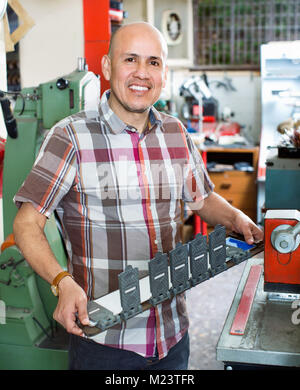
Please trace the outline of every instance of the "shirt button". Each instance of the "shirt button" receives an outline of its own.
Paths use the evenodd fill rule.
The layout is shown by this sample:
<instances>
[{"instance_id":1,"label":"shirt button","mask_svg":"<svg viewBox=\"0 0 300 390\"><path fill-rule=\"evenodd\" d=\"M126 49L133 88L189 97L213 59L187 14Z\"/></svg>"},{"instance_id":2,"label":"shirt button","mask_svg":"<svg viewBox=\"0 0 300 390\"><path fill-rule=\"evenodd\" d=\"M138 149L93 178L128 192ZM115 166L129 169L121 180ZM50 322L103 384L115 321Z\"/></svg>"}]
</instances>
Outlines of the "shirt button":
<instances>
[{"instance_id":1,"label":"shirt button","mask_svg":"<svg viewBox=\"0 0 300 390\"><path fill-rule=\"evenodd\" d=\"M158 242L157 238L156 240L155 238L154 243L157 244Z\"/></svg>"}]
</instances>

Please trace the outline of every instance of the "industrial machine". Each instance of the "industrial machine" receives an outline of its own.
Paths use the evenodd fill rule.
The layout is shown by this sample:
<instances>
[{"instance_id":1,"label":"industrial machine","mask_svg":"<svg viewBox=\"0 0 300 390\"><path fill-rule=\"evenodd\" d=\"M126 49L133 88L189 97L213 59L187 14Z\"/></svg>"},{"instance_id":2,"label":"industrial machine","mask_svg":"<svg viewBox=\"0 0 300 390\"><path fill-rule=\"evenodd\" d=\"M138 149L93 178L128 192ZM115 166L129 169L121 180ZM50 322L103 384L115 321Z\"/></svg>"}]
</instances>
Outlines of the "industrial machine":
<instances>
[{"instance_id":1,"label":"industrial machine","mask_svg":"<svg viewBox=\"0 0 300 390\"><path fill-rule=\"evenodd\" d=\"M204 135L208 141L218 142L221 136L228 136L239 135L241 127L237 122L232 121L232 116L235 116L227 106L226 110L222 114L220 119L219 110L219 102L214 98L210 89L210 84L215 83L216 81L209 82L205 73L201 76L193 76L184 81L179 90L180 96L184 97L185 101L182 107L181 114L185 122L187 129L190 133L196 133ZM221 86L227 90L235 90L230 79L224 78L224 82L217 81L217 87Z\"/></svg>"},{"instance_id":2,"label":"industrial machine","mask_svg":"<svg viewBox=\"0 0 300 390\"><path fill-rule=\"evenodd\" d=\"M288 130L285 122L292 122L296 124L300 117L300 97L299 93L300 83L300 59L299 55L300 45L299 41L291 41L289 42L270 42L261 46L261 93L262 115L262 124L260 144L260 152L258 166L258 192L257 207L258 221L263 223L264 211L265 208L284 208L291 209L300 207L296 199L299 198L299 186L296 184L299 180L299 166L297 166L300 160L291 149L292 145L286 145L287 134L282 134ZM289 147L289 150L275 150L280 146ZM271 181L268 182L267 175L269 174ZM291 202L291 197L295 199ZM282 174L284 169L284 177ZM287 195L289 199L285 198Z\"/></svg>"},{"instance_id":3,"label":"industrial machine","mask_svg":"<svg viewBox=\"0 0 300 390\"><path fill-rule=\"evenodd\" d=\"M300 190L300 130L299 126L300 110L300 96L298 92L300 69L298 60L291 48L300 47L298 42L290 42L284 50L279 43L279 51L275 54L276 44L268 44L262 49L263 57L264 91L263 95L265 99L269 96L269 101L264 103L263 116L264 132L269 132L270 139L266 150L265 175L264 217L265 235L264 275L264 290L273 292L300 293L300 269L299 265L300 253L298 248L300 240L299 230ZM276 108L276 113L271 116L271 110ZM262 148L261 153L265 152Z\"/></svg>"},{"instance_id":4,"label":"industrial machine","mask_svg":"<svg viewBox=\"0 0 300 390\"><path fill-rule=\"evenodd\" d=\"M208 85L206 77L194 76L185 81L180 88L180 95L185 98L185 103L182 108L182 115L184 119L194 122L198 124L198 128L196 128L201 133L203 129L203 121L215 122L218 118L218 102L213 97Z\"/></svg>"},{"instance_id":5,"label":"industrial machine","mask_svg":"<svg viewBox=\"0 0 300 390\"><path fill-rule=\"evenodd\" d=\"M300 209L300 185L299 187L300 179L300 148L294 147L296 146L291 144L289 145L279 145L278 147L269 149L269 154L266 163L265 199L264 209Z\"/></svg>"},{"instance_id":6,"label":"industrial machine","mask_svg":"<svg viewBox=\"0 0 300 390\"><path fill-rule=\"evenodd\" d=\"M300 369L300 333L298 316L300 299L300 214L299 210L273 209L266 212L264 222L265 228L264 251L251 259L247 262L217 345L217 360L223 361L225 369Z\"/></svg>"},{"instance_id":7,"label":"industrial machine","mask_svg":"<svg viewBox=\"0 0 300 390\"><path fill-rule=\"evenodd\" d=\"M15 245L12 234L13 223L17 210L12 199L31 169L43 139L51 127L60 120L82 110L97 109L100 92L100 80L93 73L86 70L85 61L79 58L79 68L70 74L31 88L24 88L18 95L14 109L14 120L6 121L13 125L6 140L3 173L3 208L4 234L5 240L1 247L0 268L0 369L67 369L67 352L68 336L64 329L54 321L52 315L57 303L57 298L52 295L48 284L33 271ZM46 223L45 234L54 253L61 266L66 270L67 264L67 257L58 222L54 214ZM4 98L2 93L2 102Z\"/></svg>"},{"instance_id":8,"label":"industrial machine","mask_svg":"<svg viewBox=\"0 0 300 390\"><path fill-rule=\"evenodd\" d=\"M297 210L268 210L265 217L265 244L264 267L264 290L267 291L289 293L300 293L300 250L299 246L300 242L300 212Z\"/></svg>"},{"instance_id":9,"label":"industrial machine","mask_svg":"<svg viewBox=\"0 0 300 390\"><path fill-rule=\"evenodd\" d=\"M217 359L223 361L227 369L251 368L300 368L300 337L299 320L295 319L300 301L300 218L299 187L299 155L300 149L293 145L276 147L272 148L273 156L268 159L266 165L266 192L264 220L264 252L249 260L246 266L222 331L217 347Z\"/></svg>"},{"instance_id":10,"label":"industrial machine","mask_svg":"<svg viewBox=\"0 0 300 390\"><path fill-rule=\"evenodd\" d=\"M300 174L300 131L299 126L300 108L299 82L300 78L299 53L299 41L293 42L272 42L261 46L262 110L262 126L258 175L258 220L264 227L264 252L249 260L244 270L217 346L217 359L224 362L225 368L231 369L248 368L300 368L300 333L298 317L300 300Z\"/></svg>"}]
</instances>

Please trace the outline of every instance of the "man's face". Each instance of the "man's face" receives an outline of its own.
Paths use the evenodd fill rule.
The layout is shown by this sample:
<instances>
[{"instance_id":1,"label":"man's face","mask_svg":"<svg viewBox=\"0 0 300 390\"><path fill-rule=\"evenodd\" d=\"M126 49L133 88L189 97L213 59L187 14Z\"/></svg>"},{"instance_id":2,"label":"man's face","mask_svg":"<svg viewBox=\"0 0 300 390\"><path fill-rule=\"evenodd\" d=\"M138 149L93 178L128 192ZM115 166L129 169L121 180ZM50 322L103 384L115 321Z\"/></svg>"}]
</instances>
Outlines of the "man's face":
<instances>
[{"instance_id":1,"label":"man's face","mask_svg":"<svg viewBox=\"0 0 300 390\"><path fill-rule=\"evenodd\" d=\"M107 74L110 81L111 89L110 103L112 108L116 114L143 113L158 100L162 89L165 85L166 75L165 55L163 51L161 43L156 34L148 30L136 29L133 28L123 32L121 36L117 38L111 54L111 58L107 58Z\"/></svg>"}]
</instances>

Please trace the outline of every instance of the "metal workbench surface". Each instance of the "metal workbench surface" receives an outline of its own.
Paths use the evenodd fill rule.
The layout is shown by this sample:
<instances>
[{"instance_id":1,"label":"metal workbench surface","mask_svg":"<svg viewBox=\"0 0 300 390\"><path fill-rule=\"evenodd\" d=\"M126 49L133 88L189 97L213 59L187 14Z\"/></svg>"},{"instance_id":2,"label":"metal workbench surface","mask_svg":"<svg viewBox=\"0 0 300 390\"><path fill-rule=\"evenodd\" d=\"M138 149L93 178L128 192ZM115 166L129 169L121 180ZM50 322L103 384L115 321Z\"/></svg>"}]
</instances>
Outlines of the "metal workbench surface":
<instances>
[{"instance_id":1,"label":"metal workbench surface","mask_svg":"<svg viewBox=\"0 0 300 390\"><path fill-rule=\"evenodd\" d=\"M300 367L300 327L295 320L296 317L295 300L298 296L285 295L291 299L287 301L281 300L274 300L274 295L263 291L264 277L262 272L259 280L251 309L245 330L244 335L231 335L230 330L238 308L250 270L252 265L261 264L263 267L263 252L248 260L243 273L233 301L226 320L217 345L217 360L220 361L240 364L261 365L292 367Z\"/></svg>"}]
</instances>

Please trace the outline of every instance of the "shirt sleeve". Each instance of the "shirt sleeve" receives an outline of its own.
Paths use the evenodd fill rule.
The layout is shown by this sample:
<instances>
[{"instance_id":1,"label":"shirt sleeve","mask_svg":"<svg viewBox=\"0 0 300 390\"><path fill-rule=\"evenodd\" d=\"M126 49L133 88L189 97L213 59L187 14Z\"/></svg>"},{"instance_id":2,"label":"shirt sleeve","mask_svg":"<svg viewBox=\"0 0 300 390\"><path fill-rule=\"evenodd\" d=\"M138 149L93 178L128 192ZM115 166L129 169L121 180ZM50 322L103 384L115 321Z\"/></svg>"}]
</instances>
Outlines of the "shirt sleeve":
<instances>
[{"instance_id":1,"label":"shirt sleeve","mask_svg":"<svg viewBox=\"0 0 300 390\"><path fill-rule=\"evenodd\" d=\"M214 185L211 180L209 176L199 151L185 128L182 126L186 141L186 145L188 157L187 162L185 169L184 175L183 190L182 199L189 204L190 208L192 208L194 202L195 205L202 201L207 197L209 193L213 191Z\"/></svg>"},{"instance_id":2,"label":"shirt sleeve","mask_svg":"<svg viewBox=\"0 0 300 390\"><path fill-rule=\"evenodd\" d=\"M19 208L23 202L30 202L37 210L48 218L57 207L62 199L72 186L76 175L76 160L75 149L65 129L61 127L57 126L50 130L42 145L32 169L14 198L15 205Z\"/></svg>"}]
</instances>

